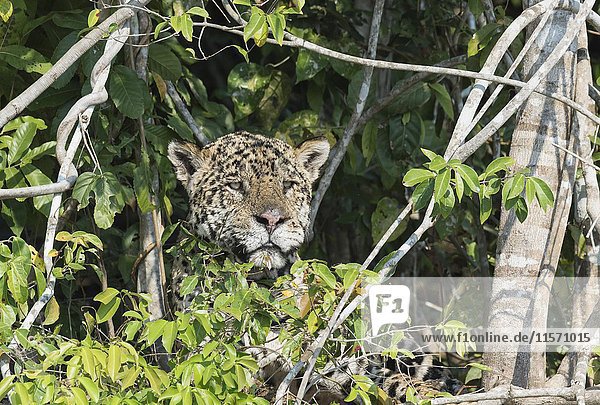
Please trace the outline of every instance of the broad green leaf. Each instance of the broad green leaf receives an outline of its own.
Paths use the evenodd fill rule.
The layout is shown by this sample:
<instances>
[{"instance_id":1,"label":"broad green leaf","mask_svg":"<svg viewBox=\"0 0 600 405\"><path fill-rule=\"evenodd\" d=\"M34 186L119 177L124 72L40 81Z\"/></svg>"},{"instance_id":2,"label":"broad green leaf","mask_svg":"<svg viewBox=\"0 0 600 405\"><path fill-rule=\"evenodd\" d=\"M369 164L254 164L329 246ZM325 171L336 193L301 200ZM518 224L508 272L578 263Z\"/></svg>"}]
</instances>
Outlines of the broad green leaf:
<instances>
[{"instance_id":1,"label":"broad green leaf","mask_svg":"<svg viewBox=\"0 0 600 405\"><path fill-rule=\"evenodd\" d=\"M476 172L470 167L463 164L459 164L454 167L455 171L460 174L466 185L471 192L475 193L479 193L479 180Z\"/></svg>"},{"instance_id":2,"label":"broad green leaf","mask_svg":"<svg viewBox=\"0 0 600 405\"><path fill-rule=\"evenodd\" d=\"M165 327L168 321L162 319L150 322L146 325L148 332L147 341L149 345L153 344L158 338L162 336Z\"/></svg>"},{"instance_id":3,"label":"broad green leaf","mask_svg":"<svg viewBox=\"0 0 600 405\"><path fill-rule=\"evenodd\" d=\"M468 3L469 9L473 14L476 18L482 13L483 13L484 9L481 3L481 0L468 0Z\"/></svg>"},{"instance_id":4,"label":"broad green leaf","mask_svg":"<svg viewBox=\"0 0 600 405\"><path fill-rule=\"evenodd\" d=\"M529 177L526 181L525 187L526 193L525 192L526 198L526 200L527 204L531 204L533 200L535 197L536 192L534 183L530 181Z\"/></svg>"},{"instance_id":5,"label":"broad green leaf","mask_svg":"<svg viewBox=\"0 0 600 405\"><path fill-rule=\"evenodd\" d=\"M107 289L98 294L94 297L94 301L100 302L104 304L107 304L115 298L119 293L119 291L111 287L108 287Z\"/></svg>"},{"instance_id":6,"label":"broad green leaf","mask_svg":"<svg viewBox=\"0 0 600 405\"><path fill-rule=\"evenodd\" d=\"M9 146L7 159L10 166L21 158L21 157L30 146L37 131L37 127L35 123L31 122L26 122L19 126L19 127L15 133Z\"/></svg>"},{"instance_id":7,"label":"broad green leaf","mask_svg":"<svg viewBox=\"0 0 600 405\"><path fill-rule=\"evenodd\" d=\"M188 14L195 15L206 18L210 18L208 12L203 8L197 6L190 8L186 13Z\"/></svg>"},{"instance_id":8,"label":"broad green leaf","mask_svg":"<svg viewBox=\"0 0 600 405\"><path fill-rule=\"evenodd\" d=\"M51 325L58 321L60 313L60 308L58 303L55 297L52 297L45 307L43 325Z\"/></svg>"},{"instance_id":9,"label":"broad green leaf","mask_svg":"<svg viewBox=\"0 0 600 405\"><path fill-rule=\"evenodd\" d=\"M335 289L336 281L335 277L332 273L327 266L321 263L313 263L312 266L314 273L322 279L327 286L331 289Z\"/></svg>"},{"instance_id":10,"label":"broad green leaf","mask_svg":"<svg viewBox=\"0 0 600 405\"><path fill-rule=\"evenodd\" d=\"M518 197L516 202L515 209L515 213L518 219L521 223L524 222L528 215L528 208L526 204L524 199L522 197Z\"/></svg>"},{"instance_id":11,"label":"broad green leaf","mask_svg":"<svg viewBox=\"0 0 600 405\"><path fill-rule=\"evenodd\" d=\"M128 370L123 378L121 382L121 388L124 390L130 387L135 383L141 372L141 368L136 366L136 367L128 369Z\"/></svg>"},{"instance_id":12,"label":"broad green leaf","mask_svg":"<svg viewBox=\"0 0 600 405\"><path fill-rule=\"evenodd\" d=\"M435 177L434 192L434 200L439 203L441 199L445 197L446 193L449 189L449 187L451 176L451 169L446 169L441 172Z\"/></svg>"},{"instance_id":13,"label":"broad green leaf","mask_svg":"<svg viewBox=\"0 0 600 405\"><path fill-rule=\"evenodd\" d=\"M248 22L244 28L244 33L243 37L245 42L246 42L262 29L266 24L266 17L264 12L257 7L253 6L251 8L251 16Z\"/></svg>"},{"instance_id":14,"label":"broad green leaf","mask_svg":"<svg viewBox=\"0 0 600 405\"><path fill-rule=\"evenodd\" d=\"M20 45L5 45L0 50L0 61L4 61L9 65L16 69L24 71L28 73L36 73L43 74L47 72L52 66L40 52Z\"/></svg>"},{"instance_id":15,"label":"broad green leaf","mask_svg":"<svg viewBox=\"0 0 600 405\"><path fill-rule=\"evenodd\" d=\"M438 172L446 167L447 167L447 163L444 158L440 156L435 156L430 163L426 164L426 165L429 169L433 171Z\"/></svg>"},{"instance_id":16,"label":"broad green leaf","mask_svg":"<svg viewBox=\"0 0 600 405\"><path fill-rule=\"evenodd\" d=\"M148 67L150 71L156 73L166 80L171 81L175 81L181 77L182 73L182 67L179 59L171 50L168 46L158 43L154 43L149 46L148 55Z\"/></svg>"},{"instance_id":17,"label":"broad green leaf","mask_svg":"<svg viewBox=\"0 0 600 405\"><path fill-rule=\"evenodd\" d=\"M429 150L424 148L420 148L421 152L431 161L432 161L436 158L441 158L441 156L432 151Z\"/></svg>"},{"instance_id":18,"label":"broad green leaf","mask_svg":"<svg viewBox=\"0 0 600 405\"><path fill-rule=\"evenodd\" d=\"M545 181L539 178L534 177L530 177L527 182L532 182L535 188L535 192L536 198L540 206L544 211L550 207L554 204L554 198L553 194L551 190Z\"/></svg>"},{"instance_id":19,"label":"broad green leaf","mask_svg":"<svg viewBox=\"0 0 600 405\"><path fill-rule=\"evenodd\" d=\"M502 170L506 170L514 164L514 159L510 157L500 157L491 162L487 167L485 171L482 175L484 180L489 177L489 176Z\"/></svg>"},{"instance_id":20,"label":"broad green leaf","mask_svg":"<svg viewBox=\"0 0 600 405\"><path fill-rule=\"evenodd\" d=\"M52 180L43 173L37 168L32 165L27 165L24 167L22 167L22 173L24 174L27 181L30 186L36 186L40 185L51 184ZM51 194L48 195L44 195L33 197L33 202L35 209L42 213L46 218L49 214L50 206L53 198Z\"/></svg>"},{"instance_id":21,"label":"broad green leaf","mask_svg":"<svg viewBox=\"0 0 600 405\"><path fill-rule=\"evenodd\" d=\"M414 191L412 196L414 208L415 210L419 210L427 206L433 195L434 187L434 182L431 180L427 180L429 181L423 182L416 187Z\"/></svg>"},{"instance_id":22,"label":"broad green leaf","mask_svg":"<svg viewBox=\"0 0 600 405\"><path fill-rule=\"evenodd\" d=\"M408 187L411 187L415 185L423 182L434 177L435 177L435 173L425 169L416 168L414 169L410 169L406 174L403 179L403 184Z\"/></svg>"},{"instance_id":23,"label":"broad green leaf","mask_svg":"<svg viewBox=\"0 0 600 405\"><path fill-rule=\"evenodd\" d=\"M13 131L19 128L23 123L30 122L35 124L38 130L42 130L47 129L47 125L45 124L44 120L30 116L20 116L10 121L4 126L0 132L2 134ZM2 148L0 142L0 149Z\"/></svg>"},{"instance_id":24,"label":"broad green leaf","mask_svg":"<svg viewBox=\"0 0 600 405\"><path fill-rule=\"evenodd\" d=\"M454 112L451 98L446 88L442 84L436 83L430 83L429 86L433 91L437 101L442 107L446 115L450 120L454 120Z\"/></svg>"},{"instance_id":25,"label":"broad green leaf","mask_svg":"<svg viewBox=\"0 0 600 405\"><path fill-rule=\"evenodd\" d=\"M10 375L2 379L0 383L0 400L4 399L4 398L8 392L12 387L12 385L13 381L16 376L14 375Z\"/></svg>"},{"instance_id":26,"label":"broad green leaf","mask_svg":"<svg viewBox=\"0 0 600 405\"><path fill-rule=\"evenodd\" d=\"M165 326L163 331L162 340L165 350L169 353L171 353L173 346L175 340L177 336L177 322L173 321L169 321Z\"/></svg>"},{"instance_id":27,"label":"broad green leaf","mask_svg":"<svg viewBox=\"0 0 600 405\"><path fill-rule=\"evenodd\" d=\"M117 65L112 67L109 83L109 94L118 110L126 116L133 119L141 117L144 112L144 93L147 89L145 82L138 77L134 71L122 65Z\"/></svg>"},{"instance_id":28,"label":"broad green leaf","mask_svg":"<svg viewBox=\"0 0 600 405\"><path fill-rule=\"evenodd\" d=\"M100 392L97 383L93 381L89 378L84 376L78 376L77 379L79 381L80 385L84 387L91 400L94 402L98 402L100 397Z\"/></svg>"},{"instance_id":29,"label":"broad green leaf","mask_svg":"<svg viewBox=\"0 0 600 405\"><path fill-rule=\"evenodd\" d=\"M102 303L99 308L96 314L96 319L98 323L102 323L107 321L112 318L118 309L121 302L121 298L115 297L110 301L106 304Z\"/></svg>"},{"instance_id":30,"label":"broad green leaf","mask_svg":"<svg viewBox=\"0 0 600 405\"><path fill-rule=\"evenodd\" d=\"M70 50L79 39L78 32L71 32L71 33L62 38L54 50L51 59L51 63L56 63L66 52ZM68 85L73 78L79 66L79 61L74 62L76 63L71 64L65 72L61 74L59 78L52 83L51 87L55 89L60 89Z\"/></svg>"},{"instance_id":31,"label":"broad green leaf","mask_svg":"<svg viewBox=\"0 0 600 405\"><path fill-rule=\"evenodd\" d=\"M154 39L158 39L159 35L162 30L168 23L167 21L162 21L156 25L154 33ZM158 44L153 44L149 46L152 47L153 45L157 45Z\"/></svg>"},{"instance_id":32,"label":"broad green leaf","mask_svg":"<svg viewBox=\"0 0 600 405\"><path fill-rule=\"evenodd\" d=\"M516 197L520 195L523 190L525 183L525 176L521 173L519 173L514 176L514 180L512 186L509 191L508 194L507 199L511 199Z\"/></svg>"},{"instance_id":33,"label":"broad green leaf","mask_svg":"<svg viewBox=\"0 0 600 405\"><path fill-rule=\"evenodd\" d=\"M322 70L328 66L328 60L324 56L302 49L298 53L295 70L296 72L296 83L311 79Z\"/></svg>"},{"instance_id":34,"label":"broad green leaf","mask_svg":"<svg viewBox=\"0 0 600 405\"><path fill-rule=\"evenodd\" d=\"M92 9L88 15L87 23L88 21L88 27L92 27L95 26L98 21L100 16L101 10L97 9Z\"/></svg>"},{"instance_id":35,"label":"broad green leaf","mask_svg":"<svg viewBox=\"0 0 600 405\"><path fill-rule=\"evenodd\" d=\"M118 376L121 365L121 348L114 344L109 347L107 362L107 373L114 383L118 380Z\"/></svg>"},{"instance_id":36,"label":"broad green leaf","mask_svg":"<svg viewBox=\"0 0 600 405\"><path fill-rule=\"evenodd\" d=\"M13 6L11 1L9 0L0 0L0 18L2 18L3 22L6 24L12 15L13 11Z\"/></svg>"},{"instance_id":37,"label":"broad green leaf","mask_svg":"<svg viewBox=\"0 0 600 405\"><path fill-rule=\"evenodd\" d=\"M20 304L27 302L28 296L28 278L31 268L31 253L27 244L24 240L18 237L14 237L12 243L12 258L8 261L7 282L6 280L8 288L16 302Z\"/></svg>"},{"instance_id":38,"label":"broad green leaf","mask_svg":"<svg viewBox=\"0 0 600 405\"><path fill-rule=\"evenodd\" d=\"M39 146L28 150L22 158L21 160L21 164L28 164L37 159L46 155L54 154L53 153L56 145L56 141L50 141L46 142Z\"/></svg>"},{"instance_id":39,"label":"broad green leaf","mask_svg":"<svg viewBox=\"0 0 600 405\"><path fill-rule=\"evenodd\" d=\"M375 209L371 217L371 234L374 244L378 242L390 226L395 221L402 210L400 204L396 199L388 197L384 197L379 200ZM397 239L404 231L407 225L406 221L402 221L387 241L391 242Z\"/></svg>"},{"instance_id":40,"label":"broad green leaf","mask_svg":"<svg viewBox=\"0 0 600 405\"><path fill-rule=\"evenodd\" d=\"M260 107L260 103L263 98L271 80L272 74L269 69L260 65L252 63L243 63L237 65L230 71L227 82L228 91L231 95L232 100L234 104L236 120L243 118L253 113Z\"/></svg>"},{"instance_id":41,"label":"broad green leaf","mask_svg":"<svg viewBox=\"0 0 600 405\"><path fill-rule=\"evenodd\" d=\"M184 37L187 41L191 42L193 38L193 22L190 15L186 14L185 14L181 16L181 32Z\"/></svg>"},{"instance_id":42,"label":"broad green leaf","mask_svg":"<svg viewBox=\"0 0 600 405\"><path fill-rule=\"evenodd\" d=\"M91 197L91 193L94 189L99 176L94 173L89 172L85 172L80 175L77 179L76 183L73 190L72 197L80 202L79 208L80 210L84 208L89 204L89 200Z\"/></svg>"},{"instance_id":43,"label":"broad green leaf","mask_svg":"<svg viewBox=\"0 0 600 405\"><path fill-rule=\"evenodd\" d=\"M276 13L266 15L268 24L271 29L273 36L279 45L282 45L286 24L285 18L282 14Z\"/></svg>"}]
</instances>

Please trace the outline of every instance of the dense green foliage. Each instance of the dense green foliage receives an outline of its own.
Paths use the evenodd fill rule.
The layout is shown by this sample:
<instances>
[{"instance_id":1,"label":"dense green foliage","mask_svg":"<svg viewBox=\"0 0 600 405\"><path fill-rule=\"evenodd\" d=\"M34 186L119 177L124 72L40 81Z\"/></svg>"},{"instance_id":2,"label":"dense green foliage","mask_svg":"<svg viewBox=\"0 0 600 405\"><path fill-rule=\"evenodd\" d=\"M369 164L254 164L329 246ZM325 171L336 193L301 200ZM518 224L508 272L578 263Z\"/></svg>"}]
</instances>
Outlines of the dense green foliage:
<instances>
[{"instance_id":1,"label":"dense green foliage","mask_svg":"<svg viewBox=\"0 0 600 405\"><path fill-rule=\"evenodd\" d=\"M190 237L175 245L176 225L187 211L183 188L178 186L165 150L173 138L194 142L194 135L167 94L167 82L173 83L202 131L211 140L239 128L254 131L295 144L314 136L325 136L334 144L341 136L356 103L363 74L361 67L306 51L266 43L268 37L282 44L285 30L321 45L353 55L363 54L372 6L358 7L354 0L270 2L259 6L244 0L236 2L248 22L241 37L191 25L209 16L214 23L225 22L216 5L166 0L150 3L152 25L148 33L147 81L139 77L133 64L140 48L129 43L114 61L107 86L110 99L94 112L85 145L75 162L81 176L63 204L67 213L52 254L58 283L55 297L50 300L39 323L29 332L17 328L46 285L44 265L38 252L42 247L51 196L0 201L0 346L5 349L14 335L24 350L15 358L14 375L0 381L0 397L11 393L14 403L222 403L266 403L252 383L257 363L236 344L246 332L251 344L261 344L282 312L290 318L281 327L288 357L297 361L305 347L325 325L341 296L357 276L359 265L343 264L331 267L320 261L297 262L291 275L302 272L310 287L304 307L284 294L292 278L284 277L267 286L245 281L249 265L215 259L214 248ZM546 184L525 172L511 173L511 159L501 157L511 136L512 123L501 129L497 137L465 163L441 158L458 109L456 102L470 81L433 76L417 82L368 120L353 140L318 214L315 238L301 255L337 263L361 262L412 196L415 206L414 217L433 197L439 217L435 227L406 260L414 275L490 275L501 199L516 209L520 220L527 216L527 205L536 202L546 209L553 201ZM93 10L90 1L0 0L0 105L4 106L51 67L77 40L114 10ZM502 6L496 9L497 22L478 29L468 26L463 1L393 1L387 8L382 27L378 59L431 65L459 55L469 55L465 67L477 70L511 17ZM90 71L104 49L102 41L89 50L15 120L0 131L0 188L51 183L59 169L54 154L58 125L77 99L90 91ZM146 295L135 293L140 251L139 214L159 209L167 226L163 239L167 271L174 255L189 254L200 275L184 280L184 293L201 283L204 290L191 312L172 314L170 319L149 321ZM367 109L411 76L408 72L377 72L367 103ZM559 273L572 274L582 241L582 232L573 225ZM383 249L382 257L397 247L415 224L405 221ZM364 398L381 396L369 381L359 380L352 395ZM344 350L334 339L319 360L319 367ZM166 350L171 371L160 369L155 348ZM344 334L360 336L361 323L349 318ZM511 95L506 89L488 114L493 114ZM473 0L467 6L476 17L483 11L480 2ZM476 366L471 373L470 380L481 375Z\"/></svg>"}]
</instances>

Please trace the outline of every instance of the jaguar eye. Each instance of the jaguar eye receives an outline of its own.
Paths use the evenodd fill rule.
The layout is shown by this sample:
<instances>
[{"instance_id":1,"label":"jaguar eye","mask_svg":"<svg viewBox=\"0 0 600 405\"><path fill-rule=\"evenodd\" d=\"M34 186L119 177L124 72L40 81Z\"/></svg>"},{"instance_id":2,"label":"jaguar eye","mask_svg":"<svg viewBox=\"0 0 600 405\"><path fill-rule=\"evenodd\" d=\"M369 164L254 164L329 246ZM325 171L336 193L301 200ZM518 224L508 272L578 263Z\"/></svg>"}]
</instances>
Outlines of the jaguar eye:
<instances>
[{"instance_id":1,"label":"jaguar eye","mask_svg":"<svg viewBox=\"0 0 600 405\"><path fill-rule=\"evenodd\" d=\"M240 182L230 182L226 185L231 189L236 191L240 191L242 187L242 183Z\"/></svg>"},{"instance_id":2,"label":"jaguar eye","mask_svg":"<svg viewBox=\"0 0 600 405\"><path fill-rule=\"evenodd\" d=\"M294 181L284 181L283 183L283 187L285 191L289 190L295 183Z\"/></svg>"}]
</instances>

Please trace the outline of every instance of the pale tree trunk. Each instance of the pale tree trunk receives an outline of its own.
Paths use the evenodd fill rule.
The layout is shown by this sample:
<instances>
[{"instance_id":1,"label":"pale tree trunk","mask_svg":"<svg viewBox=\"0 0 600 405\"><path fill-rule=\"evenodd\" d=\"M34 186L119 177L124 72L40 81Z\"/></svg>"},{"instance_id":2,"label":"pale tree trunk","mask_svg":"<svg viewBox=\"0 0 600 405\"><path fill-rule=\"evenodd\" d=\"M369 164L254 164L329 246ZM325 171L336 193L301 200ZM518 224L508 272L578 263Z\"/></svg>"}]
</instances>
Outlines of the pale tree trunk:
<instances>
[{"instance_id":1,"label":"pale tree trunk","mask_svg":"<svg viewBox=\"0 0 600 405\"><path fill-rule=\"evenodd\" d=\"M549 294L559 257L569 215L576 163L575 159L556 148L552 142L572 151L574 141L571 132L572 112L562 103L533 93L517 116L517 123L511 144L510 156L516 160L516 169L531 168L531 174L546 181L555 196L555 206L544 213L534 201L529 207L529 215L523 224L518 221L513 211L502 210L497 247L495 277L526 277L517 285L511 285L494 278L492 290L492 305L489 317L490 330L530 327L542 332L545 328ZM483 362L493 369L484 375L484 387L488 390L496 385L511 384L526 387L542 386L545 380L545 353L493 353L487 352ZM572 16L570 12L555 11L548 21L544 29L526 56L523 63L523 76L527 81L537 70L564 35L567 22ZM574 90L575 50L574 44L551 71L540 87L545 90L558 93L572 98ZM535 25L528 30L529 35Z\"/></svg>"}]
</instances>

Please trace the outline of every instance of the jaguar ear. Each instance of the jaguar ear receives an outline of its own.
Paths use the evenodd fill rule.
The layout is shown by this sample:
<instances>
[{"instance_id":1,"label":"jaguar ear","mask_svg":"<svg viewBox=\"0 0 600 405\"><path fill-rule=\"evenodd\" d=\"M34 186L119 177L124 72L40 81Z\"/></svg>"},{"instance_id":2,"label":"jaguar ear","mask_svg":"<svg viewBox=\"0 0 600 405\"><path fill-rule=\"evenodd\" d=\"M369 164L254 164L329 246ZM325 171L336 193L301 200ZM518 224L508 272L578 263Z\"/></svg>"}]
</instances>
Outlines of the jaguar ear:
<instances>
[{"instance_id":1,"label":"jaguar ear","mask_svg":"<svg viewBox=\"0 0 600 405\"><path fill-rule=\"evenodd\" d=\"M183 143L172 141L168 147L168 157L172 164L176 172L176 176L186 188L193 174L204 166L206 161L204 150L196 145L189 143Z\"/></svg>"},{"instance_id":2,"label":"jaguar ear","mask_svg":"<svg viewBox=\"0 0 600 405\"><path fill-rule=\"evenodd\" d=\"M308 173L310 182L314 182L319 176L320 170L326 161L329 155L330 147L328 140L324 137L319 137L304 141L296 147L295 152L297 161L305 168Z\"/></svg>"}]
</instances>

